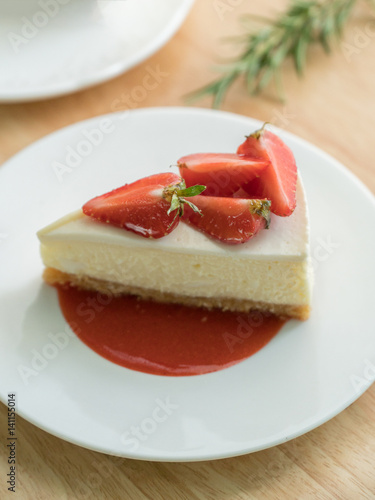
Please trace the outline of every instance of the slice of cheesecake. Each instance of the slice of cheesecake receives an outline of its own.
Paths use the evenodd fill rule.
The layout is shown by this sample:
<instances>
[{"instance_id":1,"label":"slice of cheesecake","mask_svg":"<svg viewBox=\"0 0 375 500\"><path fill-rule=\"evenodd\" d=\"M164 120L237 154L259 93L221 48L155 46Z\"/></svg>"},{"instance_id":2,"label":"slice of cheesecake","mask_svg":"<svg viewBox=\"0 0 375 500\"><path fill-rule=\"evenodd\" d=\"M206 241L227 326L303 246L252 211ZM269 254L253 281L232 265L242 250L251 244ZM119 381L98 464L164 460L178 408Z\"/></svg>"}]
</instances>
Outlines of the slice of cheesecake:
<instances>
[{"instance_id":1,"label":"slice of cheesecake","mask_svg":"<svg viewBox=\"0 0 375 500\"><path fill-rule=\"evenodd\" d=\"M173 232L160 239L148 239L129 231L99 222L83 214L81 210L68 215L39 231L38 236L41 243L41 255L45 265L44 280L50 284L66 284L106 294L133 294L142 298L205 307L215 307L237 311L248 311L253 309L303 320L308 318L310 311L312 280L312 270L309 252L309 229L307 208L302 182L298 179L296 197L297 205L292 215L288 217L272 216L270 229L262 232L254 238L240 245L227 245L211 238L182 221Z\"/></svg>"}]
</instances>

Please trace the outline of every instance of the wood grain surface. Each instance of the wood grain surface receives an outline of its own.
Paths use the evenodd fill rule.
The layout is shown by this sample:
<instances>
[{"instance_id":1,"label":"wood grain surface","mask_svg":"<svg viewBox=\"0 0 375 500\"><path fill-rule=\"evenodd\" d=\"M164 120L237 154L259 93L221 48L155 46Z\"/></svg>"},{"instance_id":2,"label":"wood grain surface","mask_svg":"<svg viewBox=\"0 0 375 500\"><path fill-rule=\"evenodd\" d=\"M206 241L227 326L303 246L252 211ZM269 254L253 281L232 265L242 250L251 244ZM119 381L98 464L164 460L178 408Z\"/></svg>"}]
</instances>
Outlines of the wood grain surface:
<instances>
[{"instance_id":1,"label":"wood grain surface","mask_svg":"<svg viewBox=\"0 0 375 500\"><path fill-rule=\"evenodd\" d=\"M39 499L99 499L103 498L144 500L207 499L375 499L374 455L375 451L375 385L347 409L327 423L303 436L276 447L241 457L198 463L155 463L111 457L75 446L50 435L19 417L17 421L17 490L15 494L9 493L5 482L8 469L6 447L7 413L4 405L0 404L0 498ZM235 84L224 101L222 109L271 122L306 139L337 158L375 192L375 38L374 21L363 2L357 9L345 32L345 41L356 49L351 58L339 42L330 56L326 56L319 47L312 49L304 78L296 77L290 64L285 66L283 73L287 102L277 102L272 86L258 97L248 97L241 81ZM149 68L159 68L166 74L158 86L137 102L133 100L130 107L168 106L185 105L184 95L210 81L214 75L212 68L219 59L233 54L234 46L222 43L222 38L240 32L239 17L245 12L271 15L287 4L280 0L256 2L197 0L181 29L158 53L125 74L109 82L68 96L39 102L0 105L0 163L4 162L27 145L60 128L81 120L129 106L124 100L143 80ZM201 107L210 107L209 98L195 103Z\"/></svg>"}]
</instances>

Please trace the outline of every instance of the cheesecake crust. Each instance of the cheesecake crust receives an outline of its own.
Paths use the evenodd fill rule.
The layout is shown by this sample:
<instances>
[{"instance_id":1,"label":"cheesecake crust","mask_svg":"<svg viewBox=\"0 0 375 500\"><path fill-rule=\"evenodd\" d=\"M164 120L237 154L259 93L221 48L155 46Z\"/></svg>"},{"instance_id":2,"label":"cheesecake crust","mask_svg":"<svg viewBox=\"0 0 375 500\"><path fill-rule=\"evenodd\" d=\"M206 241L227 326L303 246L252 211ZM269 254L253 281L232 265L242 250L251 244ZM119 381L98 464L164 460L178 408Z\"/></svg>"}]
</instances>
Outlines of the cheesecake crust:
<instances>
[{"instance_id":1,"label":"cheesecake crust","mask_svg":"<svg viewBox=\"0 0 375 500\"><path fill-rule=\"evenodd\" d=\"M174 303L189 306L201 307L210 309L215 308L237 312L249 312L254 310L273 314L281 318L292 318L300 320L307 320L310 314L310 307L307 305L298 305L276 304L258 301L220 297L206 298L208 297L193 297L161 292L161 291L129 286L90 277L86 275L78 275L65 273L54 268L49 267L44 270L43 277L44 281L51 285L69 285L79 289L98 292L105 295L121 296L122 295L133 295L145 300L152 300L165 303Z\"/></svg>"}]
</instances>

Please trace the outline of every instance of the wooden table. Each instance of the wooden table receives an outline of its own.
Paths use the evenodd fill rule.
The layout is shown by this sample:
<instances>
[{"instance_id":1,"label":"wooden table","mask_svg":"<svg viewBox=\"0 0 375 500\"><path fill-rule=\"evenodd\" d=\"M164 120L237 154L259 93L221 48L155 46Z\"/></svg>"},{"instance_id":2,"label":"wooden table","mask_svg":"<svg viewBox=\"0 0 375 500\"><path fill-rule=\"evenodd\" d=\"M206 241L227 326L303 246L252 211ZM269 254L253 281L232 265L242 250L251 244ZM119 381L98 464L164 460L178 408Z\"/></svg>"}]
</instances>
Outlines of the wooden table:
<instances>
[{"instance_id":1,"label":"wooden table","mask_svg":"<svg viewBox=\"0 0 375 500\"><path fill-rule=\"evenodd\" d=\"M329 422L299 438L274 448L241 457L201 463L151 463L107 456L72 445L48 434L18 417L17 499L49 499L98 498L171 500L180 499L375 499L374 455L375 451L375 386L372 386L359 400ZM275 100L272 87L259 97L248 98L241 83L235 84L224 102L223 109L274 123L293 132L317 145L340 160L374 192L375 188L374 132L375 128L375 36L366 35L369 11L360 8L346 30L345 40L357 49L349 61L340 44L329 58L318 48L311 51L309 64L304 79L297 78L288 64L283 74L288 102L283 104ZM219 42L221 37L238 32L238 19L241 13L248 11L270 14L286 5L285 1L242 2L197 0L185 23L174 38L158 53L127 73L107 83L63 98L25 104L0 105L0 164L24 147L59 128L90 117L128 106L120 101L123 93L128 94L142 82L148 67L159 68L168 75L154 88L135 107L184 105L183 95L212 80L211 67L219 55L230 55L230 49ZM8 498L4 477L9 470L5 458L5 448L2 444L0 468L0 498ZM5 444L6 408L0 404L0 436ZM197 102L199 106L210 107L209 99ZM224 13L217 9L220 4L228 7ZM359 32L368 37L359 42Z\"/></svg>"}]
</instances>

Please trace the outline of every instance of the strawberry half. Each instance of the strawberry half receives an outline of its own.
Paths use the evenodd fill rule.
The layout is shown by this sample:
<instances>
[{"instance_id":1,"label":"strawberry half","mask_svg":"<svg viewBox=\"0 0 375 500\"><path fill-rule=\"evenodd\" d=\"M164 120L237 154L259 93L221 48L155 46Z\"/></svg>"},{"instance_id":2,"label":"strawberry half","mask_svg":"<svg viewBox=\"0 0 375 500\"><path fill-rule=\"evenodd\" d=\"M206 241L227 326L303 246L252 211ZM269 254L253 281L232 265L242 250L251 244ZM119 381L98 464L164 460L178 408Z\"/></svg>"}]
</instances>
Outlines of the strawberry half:
<instances>
[{"instance_id":1,"label":"strawberry half","mask_svg":"<svg viewBox=\"0 0 375 500\"><path fill-rule=\"evenodd\" d=\"M202 184L206 186L206 190L203 194L209 196L230 196L242 186L262 174L269 164L269 160L256 159L250 158L243 155L220 153L199 153L182 157L177 161L181 175L185 180L187 185Z\"/></svg>"},{"instance_id":2,"label":"strawberry half","mask_svg":"<svg viewBox=\"0 0 375 500\"><path fill-rule=\"evenodd\" d=\"M249 136L239 147L237 151L238 154L249 155L269 162L269 166L262 172L261 176L242 186L245 191L252 197L267 198L272 202L271 209L274 214L281 216L288 216L292 214L296 205L296 195L297 169L294 155L287 145L277 136L267 130L263 127Z\"/></svg>"},{"instance_id":3,"label":"strawberry half","mask_svg":"<svg viewBox=\"0 0 375 500\"><path fill-rule=\"evenodd\" d=\"M176 174L170 173L163 173L150 176L128 184L90 200L82 207L83 213L99 221L123 228L149 238L159 238L165 236L175 229L179 222L179 218L182 214L184 204L190 205L192 210L196 208L183 198L200 194L205 186L194 186L187 189L184 180ZM176 210L176 214L171 213Z\"/></svg>"},{"instance_id":4,"label":"strawberry half","mask_svg":"<svg viewBox=\"0 0 375 500\"><path fill-rule=\"evenodd\" d=\"M269 227L270 219L270 200L265 200L245 199L222 197L196 196L191 198L191 202L200 210L201 214L197 213L187 206L183 215L183 220L194 226L198 229L214 238L226 243L235 244L244 243L254 236L262 229Z\"/></svg>"},{"instance_id":5,"label":"strawberry half","mask_svg":"<svg viewBox=\"0 0 375 500\"><path fill-rule=\"evenodd\" d=\"M145 186L156 185L164 186L181 183L181 177L177 174L170 172L166 173L161 173L152 175L139 179L131 184L126 184L118 189L123 189L126 187L128 191L140 188ZM117 190L114 190L106 195L112 195Z\"/></svg>"}]
</instances>

